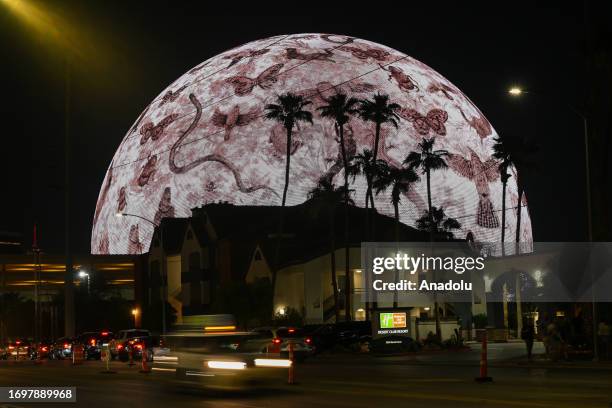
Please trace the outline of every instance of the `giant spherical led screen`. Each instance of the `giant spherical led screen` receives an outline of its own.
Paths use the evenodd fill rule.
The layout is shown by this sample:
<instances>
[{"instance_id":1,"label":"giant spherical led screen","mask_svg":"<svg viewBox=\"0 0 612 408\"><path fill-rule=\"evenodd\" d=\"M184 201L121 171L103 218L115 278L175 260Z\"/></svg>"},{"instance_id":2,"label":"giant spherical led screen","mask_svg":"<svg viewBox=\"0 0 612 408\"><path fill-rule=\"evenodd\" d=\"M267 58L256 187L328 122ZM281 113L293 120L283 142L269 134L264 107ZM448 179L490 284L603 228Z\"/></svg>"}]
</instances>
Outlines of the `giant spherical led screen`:
<instances>
[{"instance_id":1,"label":"giant spherical led screen","mask_svg":"<svg viewBox=\"0 0 612 408\"><path fill-rule=\"evenodd\" d=\"M432 172L432 203L462 223L455 235L460 239L471 235L476 241L499 242L501 235L502 185L492 151L496 132L478 108L456 87L436 71L416 59L383 45L352 37L326 34L296 34L278 36L248 43L213 57L194 67L161 92L144 110L129 129L114 156L103 181L94 215L91 245L92 254L115 254L147 252L154 225L137 217L115 217L118 212L134 214L157 223L164 217L189 217L193 208L208 203L226 201L239 205L280 205L285 173L286 139L284 126L264 118L266 104L274 103L279 94L290 92L301 95L313 102L307 107L313 114L313 123L298 123L293 134L288 205L301 204L324 175L339 185L343 183L343 168L336 126L332 119L321 117L316 108L326 104L326 99L338 91L360 99L370 98L377 93L388 94L391 101L400 105L398 127L382 124L378 157L397 167L422 139L435 137L435 148L449 150L448 169ZM349 156L374 147L375 124L353 116L345 127L345 145ZM411 227L427 208L426 178L400 198L400 219ZM515 168L507 189L506 237L515 237L518 201ZM521 241L532 241L531 223L525 199L521 204ZM366 182L364 177L357 177L352 186L355 205L365 206ZM390 216L394 214L389 191L375 196L376 210Z\"/></svg>"}]
</instances>

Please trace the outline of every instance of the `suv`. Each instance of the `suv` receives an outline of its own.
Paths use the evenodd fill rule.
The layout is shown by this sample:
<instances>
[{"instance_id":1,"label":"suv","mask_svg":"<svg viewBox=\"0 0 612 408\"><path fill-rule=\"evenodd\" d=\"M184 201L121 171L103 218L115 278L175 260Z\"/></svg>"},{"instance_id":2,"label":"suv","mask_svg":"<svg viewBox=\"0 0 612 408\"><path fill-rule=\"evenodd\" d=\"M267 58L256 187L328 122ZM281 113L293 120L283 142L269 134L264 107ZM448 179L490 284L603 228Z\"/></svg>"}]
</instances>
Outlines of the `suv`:
<instances>
[{"instance_id":1,"label":"suv","mask_svg":"<svg viewBox=\"0 0 612 408\"><path fill-rule=\"evenodd\" d=\"M142 337L150 337L151 335L150 330L140 329L129 329L127 330L122 330L118 332L114 339L114 341L110 342L110 352L112 360L118 357L120 349L124 347L124 343L130 339Z\"/></svg>"},{"instance_id":2,"label":"suv","mask_svg":"<svg viewBox=\"0 0 612 408\"><path fill-rule=\"evenodd\" d=\"M106 346L110 343L113 338L113 333L108 331L101 331L97 332L86 332L80 335L76 341L84 346L84 359L95 359L99 360L101 358L101 354L102 348Z\"/></svg>"}]
</instances>

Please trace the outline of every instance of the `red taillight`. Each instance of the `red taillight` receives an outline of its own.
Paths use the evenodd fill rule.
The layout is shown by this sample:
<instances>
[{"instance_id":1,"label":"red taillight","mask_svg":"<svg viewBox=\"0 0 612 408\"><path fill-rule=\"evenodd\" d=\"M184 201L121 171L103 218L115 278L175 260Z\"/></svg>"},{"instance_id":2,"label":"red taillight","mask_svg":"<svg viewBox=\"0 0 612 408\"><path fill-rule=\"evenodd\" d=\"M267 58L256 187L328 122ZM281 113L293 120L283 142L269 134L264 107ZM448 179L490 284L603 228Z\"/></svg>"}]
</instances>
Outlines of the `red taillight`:
<instances>
[{"instance_id":1,"label":"red taillight","mask_svg":"<svg viewBox=\"0 0 612 408\"><path fill-rule=\"evenodd\" d=\"M295 331L295 329L293 328L289 328L288 331L290 333L294 333Z\"/></svg>"},{"instance_id":2,"label":"red taillight","mask_svg":"<svg viewBox=\"0 0 612 408\"><path fill-rule=\"evenodd\" d=\"M140 350L142 350L143 346L140 344L136 344L136 345L135 347Z\"/></svg>"},{"instance_id":3,"label":"red taillight","mask_svg":"<svg viewBox=\"0 0 612 408\"><path fill-rule=\"evenodd\" d=\"M90 344L91 346L95 346L96 344L96 340L92 338L91 340L90 338Z\"/></svg>"},{"instance_id":4,"label":"red taillight","mask_svg":"<svg viewBox=\"0 0 612 408\"><path fill-rule=\"evenodd\" d=\"M22 343L20 341L16 341L15 343L16 345L20 345Z\"/></svg>"},{"instance_id":5,"label":"red taillight","mask_svg":"<svg viewBox=\"0 0 612 408\"><path fill-rule=\"evenodd\" d=\"M279 338L275 338L272 340L273 344L279 344L283 341Z\"/></svg>"},{"instance_id":6,"label":"red taillight","mask_svg":"<svg viewBox=\"0 0 612 408\"><path fill-rule=\"evenodd\" d=\"M9 346L8 349L10 350L12 350L16 347L13 346Z\"/></svg>"},{"instance_id":7,"label":"red taillight","mask_svg":"<svg viewBox=\"0 0 612 408\"><path fill-rule=\"evenodd\" d=\"M124 347L122 346L124 345L120 344L118 346L117 344L117 349L120 350Z\"/></svg>"},{"instance_id":8,"label":"red taillight","mask_svg":"<svg viewBox=\"0 0 612 408\"><path fill-rule=\"evenodd\" d=\"M101 335L104 336L108 336L109 332L101 332Z\"/></svg>"},{"instance_id":9,"label":"red taillight","mask_svg":"<svg viewBox=\"0 0 612 408\"><path fill-rule=\"evenodd\" d=\"M310 344L312 341L313 340L309 337L308 337L306 338L305 339L305 343Z\"/></svg>"},{"instance_id":10,"label":"red taillight","mask_svg":"<svg viewBox=\"0 0 612 408\"><path fill-rule=\"evenodd\" d=\"M42 347L42 351L45 352L49 349L46 347Z\"/></svg>"},{"instance_id":11,"label":"red taillight","mask_svg":"<svg viewBox=\"0 0 612 408\"><path fill-rule=\"evenodd\" d=\"M66 349L70 348L70 344L69 343L65 343L64 342L63 347Z\"/></svg>"}]
</instances>

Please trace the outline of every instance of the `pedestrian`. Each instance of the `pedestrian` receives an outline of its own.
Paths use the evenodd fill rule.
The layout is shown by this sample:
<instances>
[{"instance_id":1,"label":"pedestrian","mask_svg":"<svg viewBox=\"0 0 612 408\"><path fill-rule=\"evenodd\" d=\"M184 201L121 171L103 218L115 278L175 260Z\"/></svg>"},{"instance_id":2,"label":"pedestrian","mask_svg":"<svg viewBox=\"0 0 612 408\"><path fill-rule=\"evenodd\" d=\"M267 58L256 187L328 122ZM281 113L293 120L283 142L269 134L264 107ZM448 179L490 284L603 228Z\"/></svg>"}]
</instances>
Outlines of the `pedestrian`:
<instances>
[{"instance_id":1,"label":"pedestrian","mask_svg":"<svg viewBox=\"0 0 612 408\"><path fill-rule=\"evenodd\" d=\"M535 329L531 320L527 320L523 326L521 333L521 337L525 342L526 347L527 351L527 357L530 362L532 359L532 353L535 335Z\"/></svg>"}]
</instances>

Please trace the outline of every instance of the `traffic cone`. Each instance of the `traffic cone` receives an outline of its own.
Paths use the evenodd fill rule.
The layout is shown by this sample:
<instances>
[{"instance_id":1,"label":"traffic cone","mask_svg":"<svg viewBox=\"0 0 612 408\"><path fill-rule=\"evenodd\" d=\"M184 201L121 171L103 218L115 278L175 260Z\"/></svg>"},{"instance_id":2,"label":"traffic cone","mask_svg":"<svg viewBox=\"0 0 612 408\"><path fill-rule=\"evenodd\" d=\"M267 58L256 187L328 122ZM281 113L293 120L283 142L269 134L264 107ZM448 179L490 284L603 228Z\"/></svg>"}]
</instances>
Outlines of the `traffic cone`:
<instances>
[{"instance_id":1,"label":"traffic cone","mask_svg":"<svg viewBox=\"0 0 612 408\"><path fill-rule=\"evenodd\" d=\"M481 356L480 363L480 376L474 379L479 382L491 382L493 381L492 377L488 376L487 355L487 333L485 330L482 342Z\"/></svg>"},{"instance_id":2,"label":"traffic cone","mask_svg":"<svg viewBox=\"0 0 612 408\"><path fill-rule=\"evenodd\" d=\"M141 368L140 373L150 373L151 369L148 365L146 349L146 347L143 343L141 355Z\"/></svg>"},{"instance_id":3,"label":"traffic cone","mask_svg":"<svg viewBox=\"0 0 612 408\"><path fill-rule=\"evenodd\" d=\"M100 373L105 374L116 374L116 371L111 370L110 367L110 359L111 361L110 355L110 351L109 347L105 347L102 352L101 358L105 363L105 369Z\"/></svg>"}]
</instances>

